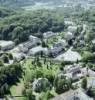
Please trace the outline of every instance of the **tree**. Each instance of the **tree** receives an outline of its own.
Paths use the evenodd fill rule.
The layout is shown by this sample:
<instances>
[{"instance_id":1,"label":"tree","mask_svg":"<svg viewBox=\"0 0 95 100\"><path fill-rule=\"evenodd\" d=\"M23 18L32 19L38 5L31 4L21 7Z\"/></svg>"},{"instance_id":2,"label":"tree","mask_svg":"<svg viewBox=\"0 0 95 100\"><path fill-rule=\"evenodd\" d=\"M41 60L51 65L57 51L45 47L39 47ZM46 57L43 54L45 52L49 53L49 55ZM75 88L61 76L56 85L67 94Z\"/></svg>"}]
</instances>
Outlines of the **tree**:
<instances>
[{"instance_id":1,"label":"tree","mask_svg":"<svg viewBox=\"0 0 95 100\"><path fill-rule=\"evenodd\" d=\"M83 89L87 89L87 78L85 78L87 77L83 78L81 85L81 86Z\"/></svg>"},{"instance_id":2,"label":"tree","mask_svg":"<svg viewBox=\"0 0 95 100\"><path fill-rule=\"evenodd\" d=\"M95 98L95 87L90 87L87 92L88 96Z\"/></svg>"},{"instance_id":3,"label":"tree","mask_svg":"<svg viewBox=\"0 0 95 100\"><path fill-rule=\"evenodd\" d=\"M10 52L8 55L10 60L13 60L13 56Z\"/></svg>"},{"instance_id":4,"label":"tree","mask_svg":"<svg viewBox=\"0 0 95 100\"><path fill-rule=\"evenodd\" d=\"M15 63L12 64L8 66L4 66L0 68L0 97L4 96L5 94L9 93L10 85L11 87L14 83L18 82L19 78L23 77L22 76L22 72L23 72L22 68L20 64L15 62Z\"/></svg>"},{"instance_id":5,"label":"tree","mask_svg":"<svg viewBox=\"0 0 95 100\"><path fill-rule=\"evenodd\" d=\"M26 96L26 100L36 100L35 95L34 96L31 88L30 89L28 88L29 89L25 88L23 91L23 95Z\"/></svg>"},{"instance_id":6,"label":"tree","mask_svg":"<svg viewBox=\"0 0 95 100\"><path fill-rule=\"evenodd\" d=\"M54 84L55 89L58 94L59 92L59 94L64 92L70 89L72 85L70 84L72 84L70 79L66 79L66 77L62 75L61 76L55 77Z\"/></svg>"},{"instance_id":7,"label":"tree","mask_svg":"<svg viewBox=\"0 0 95 100\"><path fill-rule=\"evenodd\" d=\"M0 66L4 66L3 62L0 60Z\"/></svg>"},{"instance_id":8,"label":"tree","mask_svg":"<svg viewBox=\"0 0 95 100\"><path fill-rule=\"evenodd\" d=\"M3 55L3 59L4 63L9 63L9 59L7 55Z\"/></svg>"}]
</instances>

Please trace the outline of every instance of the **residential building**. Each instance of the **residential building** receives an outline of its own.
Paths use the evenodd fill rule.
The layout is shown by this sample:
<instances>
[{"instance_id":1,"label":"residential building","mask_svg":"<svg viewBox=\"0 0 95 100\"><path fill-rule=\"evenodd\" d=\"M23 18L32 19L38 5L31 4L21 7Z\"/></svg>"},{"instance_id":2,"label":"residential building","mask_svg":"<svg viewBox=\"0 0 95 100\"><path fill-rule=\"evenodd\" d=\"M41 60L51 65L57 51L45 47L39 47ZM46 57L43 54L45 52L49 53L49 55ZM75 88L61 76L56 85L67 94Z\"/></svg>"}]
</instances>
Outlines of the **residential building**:
<instances>
[{"instance_id":1,"label":"residential building","mask_svg":"<svg viewBox=\"0 0 95 100\"><path fill-rule=\"evenodd\" d=\"M62 46L64 49L68 44L65 39L61 39L52 46L55 47Z\"/></svg>"},{"instance_id":2,"label":"residential building","mask_svg":"<svg viewBox=\"0 0 95 100\"><path fill-rule=\"evenodd\" d=\"M24 44L21 44L17 47L19 48L19 52L20 52L26 53L30 50L22 45Z\"/></svg>"},{"instance_id":3,"label":"residential building","mask_svg":"<svg viewBox=\"0 0 95 100\"><path fill-rule=\"evenodd\" d=\"M59 44L54 44L53 47L50 48L48 52L49 52L49 56L51 57L55 57L65 51L61 43L57 43Z\"/></svg>"},{"instance_id":4,"label":"residential building","mask_svg":"<svg viewBox=\"0 0 95 100\"><path fill-rule=\"evenodd\" d=\"M26 56L24 53L12 53L14 60L20 61L24 59Z\"/></svg>"},{"instance_id":5,"label":"residential building","mask_svg":"<svg viewBox=\"0 0 95 100\"><path fill-rule=\"evenodd\" d=\"M13 41L7 41L1 40L0 43L0 49L3 51L9 50L14 48L15 44Z\"/></svg>"},{"instance_id":6,"label":"residential building","mask_svg":"<svg viewBox=\"0 0 95 100\"><path fill-rule=\"evenodd\" d=\"M43 37L46 39L51 38L53 36L59 35L57 34L59 33L55 33L50 31L48 32L43 33Z\"/></svg>"},{"instance_id":7,"label":"residential building","mask_svg":"<svg viewBox=\"0 0 95 100\"><path fill-rule=\"evenodd\" d=\"M94 99L90 97L86 94L85 93L82 89L78 88L80 89L74 90L69 90L69 91L57 96L50 100L94 100Z\"/></svg>"},{"instance_id":8,"label":"residential building","mask_svg":"<svg viewBox=\"0 0 95 100\"><path fill-rule=\"evenodd\" d=\"M28 56L29 55L30 56L38 54L42 53L41 52L46 55L48 54L48 49L46 48L40 47L42 46L38 46L36 47L35 47L29 50Z\"/></svg>"},{"instance_id":9,"label":"residential building","mask_svg":"<svg viewBox=\"0 0 95 100\"><path fill-rule=\"evenodd\" d=\"M64 38L68 41L74 38L74 36L72 32L66 32L64 36Z\"/></svg>"},{"instance_id":10,"label":"residential building","mask_svg":"<svg viewBox=\"0 0 95 100\"><path fill-rule=\"evenodd\" d=\"M81 56L78 52L70 50L72 49L70 48L69 50L62 54L56 57L56 60L63 61L64 60L65 61L76 62L77 60L81 60Z\"/></svg>"},{"instance_id":11,"label":"residential building","mask_svg":"<svg viewBox=\"0 0 95 100\"><path fill-rule=\"evenodd\" d=\"M75 24L74 22L70 21L64 21L65 25L67 26L71 26Z\"/></svg>"},{"instance_id":12,"label":"residential building","mask_svg":"<svg viewBox=\"0 0 95 100\"><path fill-rule=\"evenodd\" d=\"M69 26L67 30L69 31L67 32L70 32L74 34L77 32L78 27L76 26Z\"/></svg>"},{"instance_id":13,"label":"residential building","mask_svg":"<svg viewBox=\"0 0 95 100\"><path fill-rule=\"evenodd\" d=\"M78 80L84 76L84 74L83 74L81 69L82 69L80 65L76 64L72 65L70 65L65 67L64 70L66 74L64 75L67 77L73 80L73 81Z\"/></svg>"},{"instance_id":14,"label":"residential building","mask_svg":"<svg viewBox=\"0 0 95 100\"><path fill-rule=\"evenodd\" d=\"M37 43L41 43L40 39L34 36L30 35L29 37L29 41Z\"/></svg>"}]
</instances>

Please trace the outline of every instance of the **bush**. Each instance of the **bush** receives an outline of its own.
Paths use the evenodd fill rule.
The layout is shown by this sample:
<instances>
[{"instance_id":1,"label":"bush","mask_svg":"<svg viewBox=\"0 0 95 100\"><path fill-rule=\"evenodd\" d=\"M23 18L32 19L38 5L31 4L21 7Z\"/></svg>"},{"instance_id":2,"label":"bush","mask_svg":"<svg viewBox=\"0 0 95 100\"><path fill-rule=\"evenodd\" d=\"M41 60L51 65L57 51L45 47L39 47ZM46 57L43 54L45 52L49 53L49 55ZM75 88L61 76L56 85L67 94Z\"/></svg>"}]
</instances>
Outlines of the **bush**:
<instances>
[{"instance_id":1,"label":"bush","mask_svg":"<svg viewBox=\"0 0 95 100\"><path fill-rule=\"evenodd\" d=\"M55 89L58 94L59 92L59 94L64 92L70 89L71 87L71 80L69 78L67 81L66 77L62 75L63 76L57 77L55 77L54 84Z\"/></svg>"}]
</instances>

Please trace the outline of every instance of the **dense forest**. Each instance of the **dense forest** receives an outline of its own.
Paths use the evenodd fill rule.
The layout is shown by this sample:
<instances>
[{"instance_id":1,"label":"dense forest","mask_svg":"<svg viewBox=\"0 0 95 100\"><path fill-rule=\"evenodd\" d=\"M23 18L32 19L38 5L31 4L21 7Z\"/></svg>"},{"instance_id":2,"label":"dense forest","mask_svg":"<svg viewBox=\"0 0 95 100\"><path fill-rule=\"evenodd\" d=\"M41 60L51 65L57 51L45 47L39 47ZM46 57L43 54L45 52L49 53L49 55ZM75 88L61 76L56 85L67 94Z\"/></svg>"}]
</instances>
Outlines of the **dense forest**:
<instances>
[{"instance_id":1,"label":"dense forest","mask_svg":"<svg viewBox=\"0 0 95 100\"><path fill-rule=\"evenodd\" d=\"M61 13L54 11L43 10L28 12L22 12L24 11L17 13L14 14L14 11L13 14L9 12L9 13L7 12L6 14L6 9L2 9L1 12L1 17L4 16L8 16L6 17L1 19L0 24L0 39L9 40L13 40L17 43L22 42L26 40L27 40L27 39L30 34L34 35L38 35L39 37L39 33L41 37L41 33L48 31L52 31L56 32L64 30L64 17Z\"/></svg>"}]
</instances>

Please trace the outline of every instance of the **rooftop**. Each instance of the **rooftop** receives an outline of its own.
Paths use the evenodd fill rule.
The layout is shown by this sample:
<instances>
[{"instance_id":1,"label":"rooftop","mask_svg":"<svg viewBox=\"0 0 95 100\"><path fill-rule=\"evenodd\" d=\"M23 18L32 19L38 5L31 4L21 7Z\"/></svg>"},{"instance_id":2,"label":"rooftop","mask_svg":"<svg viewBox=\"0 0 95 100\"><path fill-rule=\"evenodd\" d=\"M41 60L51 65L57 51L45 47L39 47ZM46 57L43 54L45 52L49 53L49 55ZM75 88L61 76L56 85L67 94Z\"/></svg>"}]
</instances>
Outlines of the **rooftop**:
<instances>
[{"instance_id":1,"label":"rooftop","mask_svg":"<svg viewBox=\"0 0 95 100\"><path fill-rule=\"evenodd\" d=\"M55 97L56 98L50 99L53 100L94 100L94 99L87 96L82 90L83 89L78 88L80 89L75 90L71 90L60 95Z\"/></svg>"},{"instance_id":2,"label":"rooftop","mask_svg":"<svg viewBox=\"0 0 95 100\"><path fill-rule=\"evenodd\" d=\"M72 61L70 62L74 61L72 62L79 60L81 60L81 56L78 52L74 51L73 52L70 48L68 51L58 56L56 59L61 60L68 61Z\"/></svg>"},{"instance_id":3,"label":"rooftop","mask_svg":"<svg viewBox=\"0 0 95 100\"><path fill-rule=\"evenodd\" d=\"M14 42L12 41L7 41L1 40L0 42L0 46L4 47L10 45L10 44L14 44Z\"/></svg>"}]
</instances>

